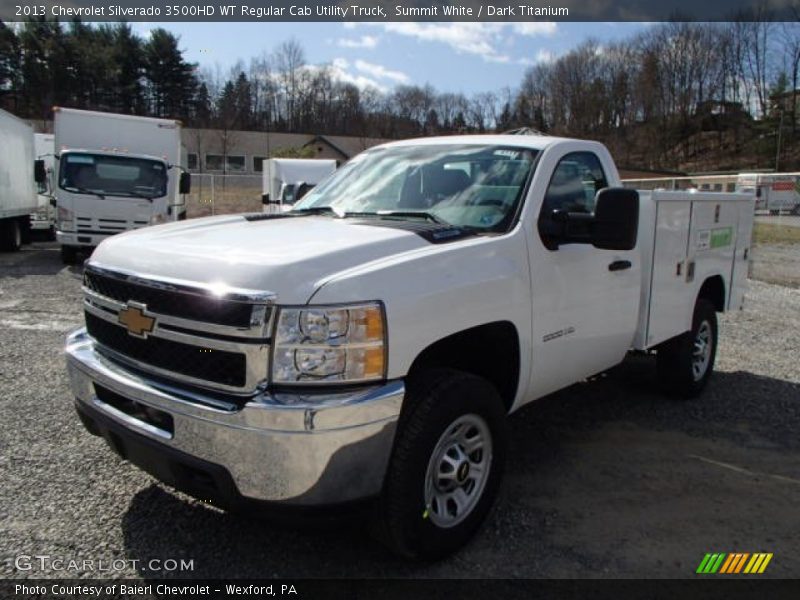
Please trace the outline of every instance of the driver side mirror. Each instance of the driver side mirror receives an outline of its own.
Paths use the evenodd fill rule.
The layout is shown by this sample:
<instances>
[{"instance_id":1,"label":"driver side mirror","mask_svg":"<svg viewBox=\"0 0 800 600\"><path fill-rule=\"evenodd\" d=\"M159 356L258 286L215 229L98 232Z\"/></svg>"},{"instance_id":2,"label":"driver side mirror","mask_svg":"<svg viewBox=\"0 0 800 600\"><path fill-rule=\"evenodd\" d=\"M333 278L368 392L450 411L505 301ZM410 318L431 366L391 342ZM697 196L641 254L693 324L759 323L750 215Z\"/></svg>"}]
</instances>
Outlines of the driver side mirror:
<instances>
[{"instance_id":1,"label":"driver side mirror","mask_svg":"<svg viewBox=\"0 0 800 600\"><path fill-rule=\"evenodd\" d=\"M591 237L591 242L593 246L600 249L625 251L635 249L637 241L639 218L639 195L637 191L625 188L605 188L598 192L595 199L595 207Z\"/></svg>"},{"instance_id":2,"label":"driver side mirror","mask_svg":"<svg viewBox=\"0 0 800 600\"><path fill-rule=\"evenodd\" d=\"M34 161L34 178L36 183L41 184L45 184L47 179L47 175L45 163L44 159L38 159Z\"/></svg>"},{"instance_id":3,"label":"driver side mirror","mask_svg":"<svg viewBox=\"0 0 800 600\"><path fill-rule=\"evenodd\" d=\"M191 190L191 173L185 172L181 172L179 180L179 194L189 194Z\"/></svg>"}]
</instances>

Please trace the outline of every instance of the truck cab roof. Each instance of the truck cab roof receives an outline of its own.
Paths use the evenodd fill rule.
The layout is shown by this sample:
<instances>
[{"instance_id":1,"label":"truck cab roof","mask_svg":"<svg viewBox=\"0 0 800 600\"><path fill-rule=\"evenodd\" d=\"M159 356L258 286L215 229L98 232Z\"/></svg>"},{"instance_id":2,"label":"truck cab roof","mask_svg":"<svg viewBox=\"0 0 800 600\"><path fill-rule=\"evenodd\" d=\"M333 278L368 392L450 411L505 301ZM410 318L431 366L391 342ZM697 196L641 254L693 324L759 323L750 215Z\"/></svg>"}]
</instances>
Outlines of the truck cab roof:
<instances>
[{"instance_id":1,"label":"truck cab roof","mask_svg":"<svg viewBox=\"0 0 800 600\"><path fill-rule=\"evenodd\" d=\"M426 145L456 144L463 145L488 145L511 146L541 150L561 143L579 143L588 146L603 146L598 142L543 135L514 135L506 134L490 135L471 135L443 136L411 139L391 142L378 146L378 148Z\"/></svg>"}]
</instances>

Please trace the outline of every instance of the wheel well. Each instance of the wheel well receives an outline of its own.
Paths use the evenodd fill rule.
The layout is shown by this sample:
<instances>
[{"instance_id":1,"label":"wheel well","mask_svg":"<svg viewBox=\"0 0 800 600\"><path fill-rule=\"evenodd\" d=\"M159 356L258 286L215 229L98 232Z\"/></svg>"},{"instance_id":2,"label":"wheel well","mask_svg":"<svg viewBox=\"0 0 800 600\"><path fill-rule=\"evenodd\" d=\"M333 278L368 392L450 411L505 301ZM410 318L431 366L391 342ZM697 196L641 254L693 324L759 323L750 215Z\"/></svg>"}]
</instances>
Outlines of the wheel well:
<instances>
[{"instance_id":1,"label":"wheel well","mask_svg":"<svg viewBox=\"0 0 800 600\"><path fill-rule=\"evenodd\" d=\"M471 373L484 378L494 385L502 397L506 410L510 410L517 392L520 368L520 348L519 339L515 326L508 321L489 323L453 334L430 345L417 356L409 371L409 377L419 370L431 368L451 368Z\"/></svg>"},{"instance_id":2,"label":"wheel well","mask_svg":"<svg viewBox=\"0 0 800 600\"><path fill-rule=\"evenodd\" d=\"M718 312L723 312L725 309L725 302L726 294L724 281L720 275L715 275L705 280L699 292L698 299L703 298L712 302Z\"/></svg>"}]
</instances>

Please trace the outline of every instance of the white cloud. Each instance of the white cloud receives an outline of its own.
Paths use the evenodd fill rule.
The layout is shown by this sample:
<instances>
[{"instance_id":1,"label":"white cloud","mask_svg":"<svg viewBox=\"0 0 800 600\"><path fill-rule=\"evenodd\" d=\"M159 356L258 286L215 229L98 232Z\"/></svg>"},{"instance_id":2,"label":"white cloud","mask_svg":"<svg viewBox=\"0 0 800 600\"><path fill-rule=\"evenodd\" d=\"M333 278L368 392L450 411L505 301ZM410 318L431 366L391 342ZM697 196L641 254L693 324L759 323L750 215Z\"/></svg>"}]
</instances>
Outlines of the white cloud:
<instances>
[{"instance_id":1,"label":"white cloud","mask_svg":"<svg viewBox=\"0 0 800 600\"><path fill-rule=\"evenodd\" d=\"M556 56L553 52L544 49L540 49L537 53L535 59L535 63L550 63L556 60Z\"/></svg>"},{"instance_id":2,"label":"white cloud","mask_svg":"<svg viewBox=\"0 0 800 600\"><path fill-rule=\"evenodd\" d=\"M354 63L356 69L361 72L378 79L387 79L399 83L407 83L411 80L408 75L400 71L391 70L381 65L367 62L360 59Z\"/></svg>"},{"instance_id":3,"label":"white cloud","mask_svg":"<svg viewBox=\"0 0 800 600\"><path fill-rule=\"evenodd\" d=\"M339 47L348 48L364 48L371 49L377 46L379 38L375 36L365 35L357 39L347 38L342 38L337 40L336 43Z\"/></svg>"},{"instance_id":4,"label":"white cloud","mask_svg":"<svg viewBox=\"0 0 800 600\"><path fill-rule=\"evenodd\" d=\"M358 26L382 27L387 32L414 38L420 41L446 44L457 52L479 56L487 62L509 63L512 59L497 48L507 40L508 33L531 37L540 36L551 36L557 32L557 23L547 22L494 23L482 22L424 23L420 22L390 22L388 23L365 23Z\"/></svg>"},{"instance_id":5,"label":"white cloud","mask_svg":"<svg viewBox=\"0 0 800 600\"><path fill-rule=\"evenodd\" d=\"M516 64L527 66L532 66L543 63L550 63L554 61L558 58L557 54L545 49L539 49L533 59L527 58L520 58L516 60Z\"/></svg>"},{"instance_id":6,"label":"white cloud","mask_svg":"<svg viewBox=\"0 0 800 600\"><path fill-rule=\"evenodd\" d=\"M557 30L557 24L554 22L517 22L511 24L511 27L514 32L521 35L530 36L537 36L542 35L551 36L555 34Z\"/></svg>"},{"instance_id":7,"label":"white cloud","mask_svg":"<svg viewBox=\"0 0 800 600\"><path fill-rule=\"evenodd\" d=\"M352 84L361 89L374 88L384 93L390 91L387 86L372 78L363 75L353 74L350 70L351 65L349 61L343 58L335 58L328 67L332 78L335 80ZM319 67L306 67L311 69L315 69Z\"/></svg>"}]
</instances>

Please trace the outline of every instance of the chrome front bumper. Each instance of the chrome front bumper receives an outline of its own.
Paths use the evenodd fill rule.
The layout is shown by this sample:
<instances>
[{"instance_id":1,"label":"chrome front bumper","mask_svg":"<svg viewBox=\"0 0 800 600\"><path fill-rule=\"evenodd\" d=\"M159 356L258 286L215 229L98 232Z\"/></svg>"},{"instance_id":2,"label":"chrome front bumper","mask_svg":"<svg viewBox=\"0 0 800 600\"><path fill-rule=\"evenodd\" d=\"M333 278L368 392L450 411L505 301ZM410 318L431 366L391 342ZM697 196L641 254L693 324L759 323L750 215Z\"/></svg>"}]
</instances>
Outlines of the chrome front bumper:
<instances>
[{"instance_id":1,"label":"chrome front bumper","mask_svg":"<svg viewBox=\"0 0 800 600\"><path fill-rule=\"evenodd\" d=\"M176 471L184 461L196 470L207 463L211 472L228 472L238 500L266 501L293 506L313 506L345 503L377 495L382 487L404 394L403 381L337 394L306 394L261 393L249 399L244 405L229 403L217 396L207 396L155 382L129 371L97 352L93 341L82 328L68 337L66 347L68 369L76 407L83 418L107 423L116 433L100 428L112 447L116 447L111 438L128 437L131 444L144 444L158 460L177 460L176 465L148 471L155 474ZM168 414L172 419L172 431L166 431L131 415L99 399L95 384L124 398Z\"/></svg>"}]
</instances>

